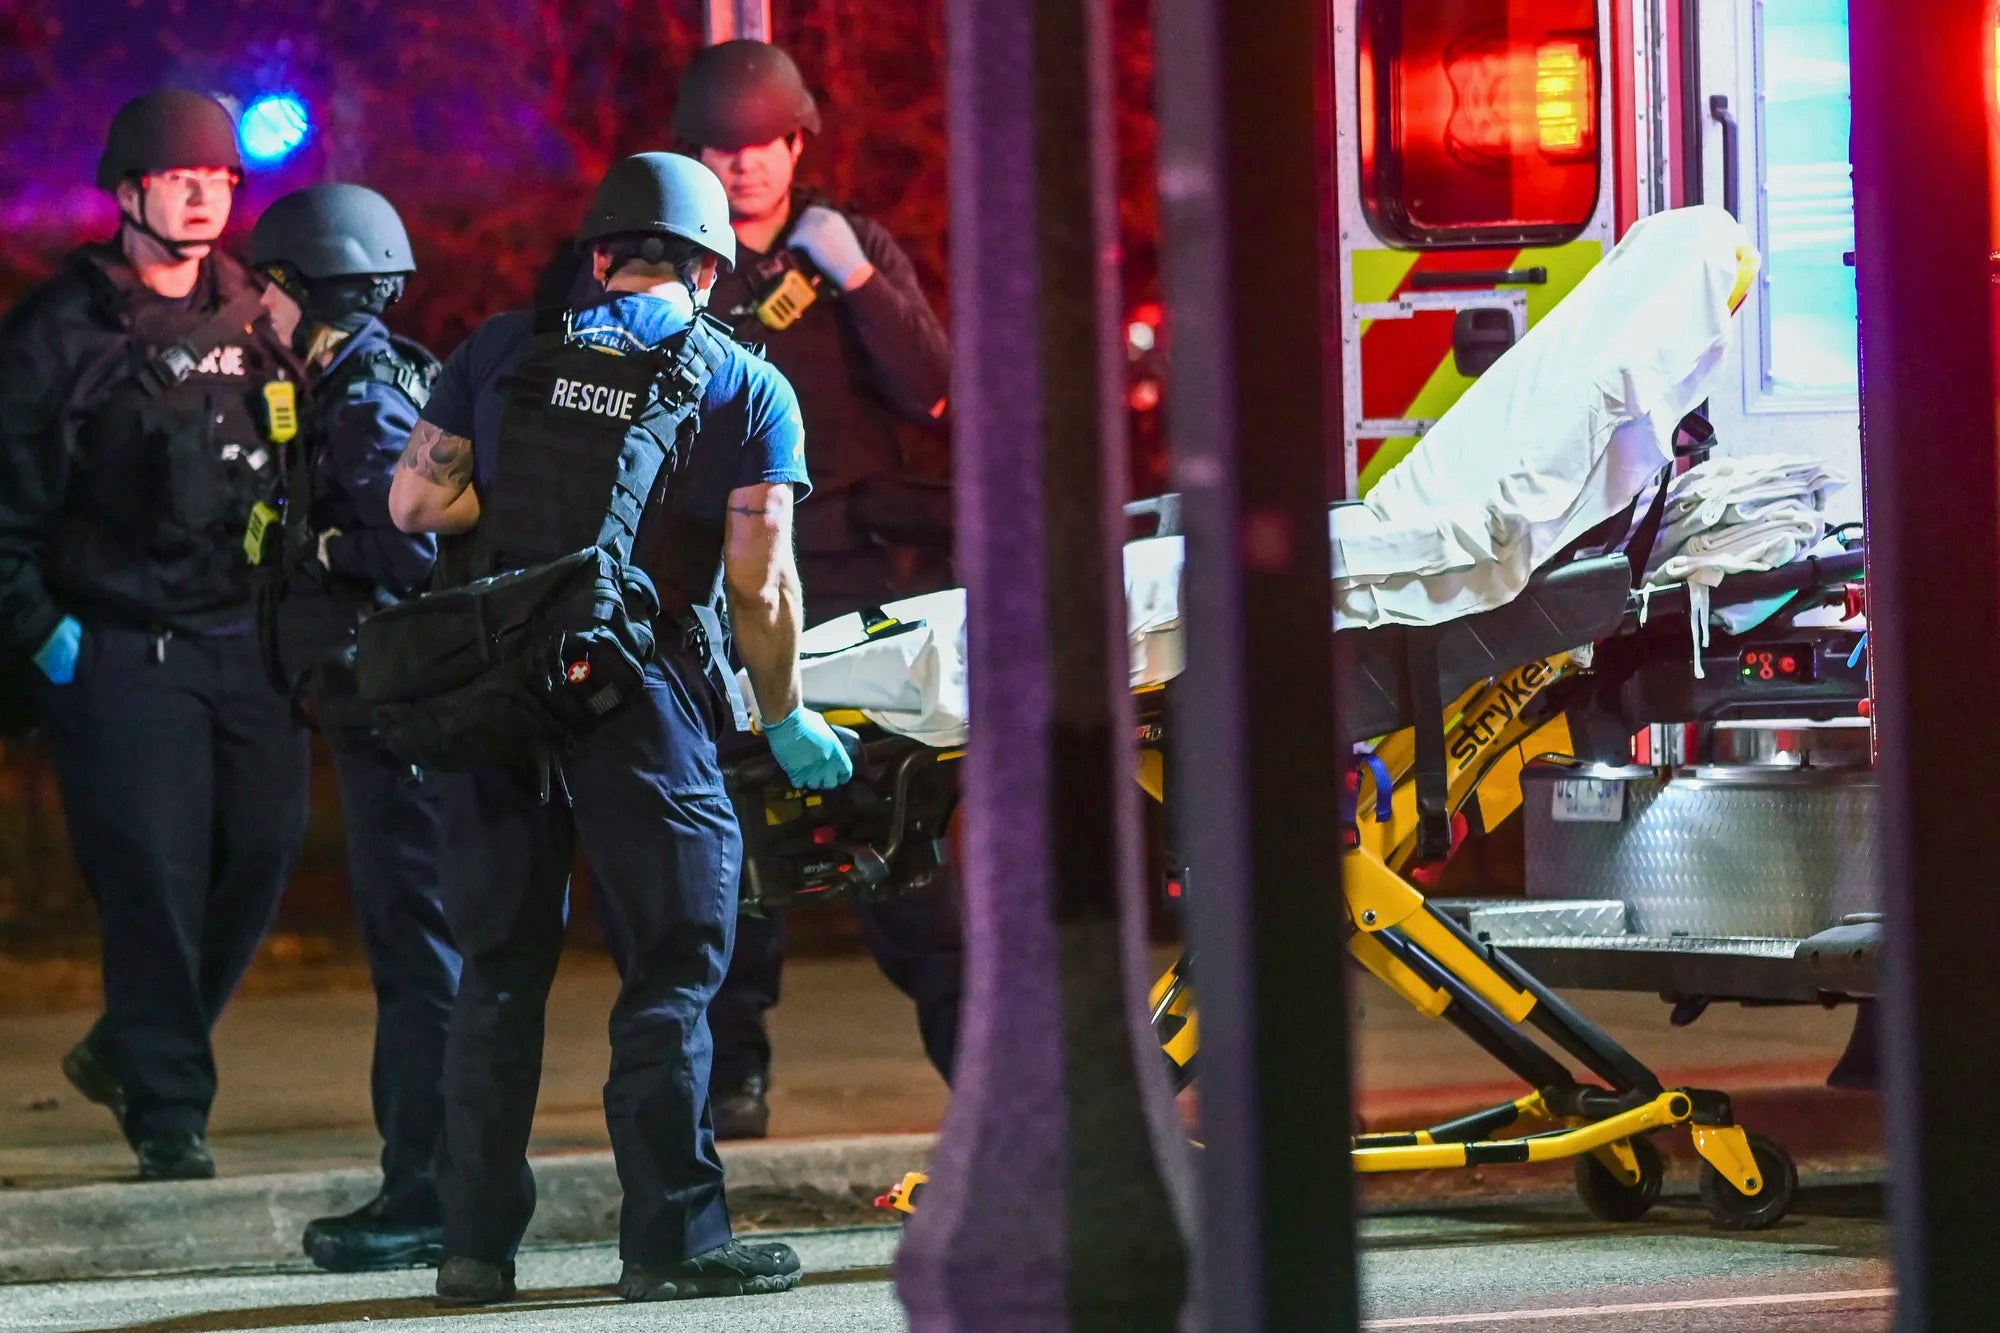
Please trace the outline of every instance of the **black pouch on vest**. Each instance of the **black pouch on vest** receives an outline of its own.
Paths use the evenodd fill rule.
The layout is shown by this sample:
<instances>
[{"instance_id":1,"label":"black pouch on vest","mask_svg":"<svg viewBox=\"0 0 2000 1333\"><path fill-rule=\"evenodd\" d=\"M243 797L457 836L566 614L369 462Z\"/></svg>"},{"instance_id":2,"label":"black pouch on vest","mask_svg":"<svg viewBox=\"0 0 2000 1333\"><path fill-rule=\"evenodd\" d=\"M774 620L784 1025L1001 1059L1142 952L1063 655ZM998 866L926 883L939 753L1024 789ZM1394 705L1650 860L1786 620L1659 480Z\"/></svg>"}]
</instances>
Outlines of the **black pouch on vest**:
<instances>
[{"instance_id":1,"label":"black pouch on vest","mask_svg":"<svg viewBox=\"0 0 2000 1333\"><path fill-rule=\"evenodd\" d=\"M373 707L373 723L393 753L417 766L443 770L536 763L644 689L643 674L656 649L651 621L659 606L649 579L597 546L533 568L501 574L402 603L368 618L360 627L355 682L361 698Z\"/></svg>"}]
</instances>

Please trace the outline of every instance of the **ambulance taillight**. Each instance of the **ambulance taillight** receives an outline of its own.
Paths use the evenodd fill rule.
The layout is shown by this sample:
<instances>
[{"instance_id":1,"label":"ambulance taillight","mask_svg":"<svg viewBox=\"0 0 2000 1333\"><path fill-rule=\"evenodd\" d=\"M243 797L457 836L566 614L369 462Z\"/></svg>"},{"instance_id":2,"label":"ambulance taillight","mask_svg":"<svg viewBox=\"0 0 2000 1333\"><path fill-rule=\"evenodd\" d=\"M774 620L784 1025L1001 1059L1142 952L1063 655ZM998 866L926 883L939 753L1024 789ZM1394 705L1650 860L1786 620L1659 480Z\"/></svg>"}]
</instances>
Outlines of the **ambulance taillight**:
<instances>
[{"instance_id":1,"label":"ambulance taillight","mask_svg":"<svg viewBox=\"0 0 2000 1333\"><path fill-rule=\"evenodd\" d=\"M1599 126L1602 39L1594 0L1441 0L1423 5L1361 0L1358 77L1362 195L1375 231L1390 242L1423 248L1560 243L1576 236L1593 218L1600 185L1602 147Z\"/></svg>"}]
</instances>

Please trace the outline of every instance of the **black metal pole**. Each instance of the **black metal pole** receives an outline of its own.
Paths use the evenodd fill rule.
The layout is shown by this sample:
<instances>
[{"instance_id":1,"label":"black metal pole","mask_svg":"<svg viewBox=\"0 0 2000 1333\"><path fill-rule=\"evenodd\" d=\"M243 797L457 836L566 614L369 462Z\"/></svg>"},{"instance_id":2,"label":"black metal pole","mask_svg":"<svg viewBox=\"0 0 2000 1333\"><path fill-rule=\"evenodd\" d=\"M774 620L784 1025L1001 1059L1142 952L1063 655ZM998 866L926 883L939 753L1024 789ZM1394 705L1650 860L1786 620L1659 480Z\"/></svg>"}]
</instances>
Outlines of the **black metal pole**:
<instances>
[{"instance_id":1,"label":"black metal pole","mask_svg":"<svg viewBox=\"0 0 2000 1333\"><path fill-rule=\"evenodd\" d=\"M1180 1222L1155 1152L1184 1153L1168 1100L1163 1059L1143 1016L1144 910L1122 559L1125 452L1106 5L1091 0L949 0L953 328L958 550L968 589L972 738L965 793L968 994L953 1092L932 1174L896 1262L897 1286L917 1333L1040 1330L1164 1333L1176 1328L1187 1285Z\"/></svg>"},{"instance_id":2,"label":"black metal pole","mask_svg":"<svg viewBox=\"0 0 2000 1333\"><path fill-rule=\"evenodd\" d=\"M1326 445L1340 393L1323 315L1331 174L1322 144L1329 37L1325 3L1158 0L1155 11L1165 292L1173 385L1169 408L1176 480L1187 499L1187 666L1174 715L1177 802L1192 871L1189 897L1201 1026L1201 1325L1208 1330L1342 1330L1357 1327L1344 958L1336 784L1342 748L1334 714Z\"/></svg>"},{"instance_id":3,"label":"black metal pole","mask_svg":"<svg viewBox=\"0 0 2000 1333\"><path fill-rule=\"evenodd\" d=\"M1886 925L1882 1008L1899 1328L1911 1330L1982 1330L1993 1326L1993 1236L2000 1233L2000 1160L1970 1146L1990 1139L2000 1111L2000 989L1991 984L1994 940L2000 939L2000 851L1990 813L2000 804L2000 715L1989 702L2000 668L2000 439L1996 431L1989 160L1994 16L1988 0L1933 0L1914 12L1904 0L1855 0L1850 8L1863 434L1867 487L1869 616L1880 739L1879 770Z\"/></svg>"}]
</instances>

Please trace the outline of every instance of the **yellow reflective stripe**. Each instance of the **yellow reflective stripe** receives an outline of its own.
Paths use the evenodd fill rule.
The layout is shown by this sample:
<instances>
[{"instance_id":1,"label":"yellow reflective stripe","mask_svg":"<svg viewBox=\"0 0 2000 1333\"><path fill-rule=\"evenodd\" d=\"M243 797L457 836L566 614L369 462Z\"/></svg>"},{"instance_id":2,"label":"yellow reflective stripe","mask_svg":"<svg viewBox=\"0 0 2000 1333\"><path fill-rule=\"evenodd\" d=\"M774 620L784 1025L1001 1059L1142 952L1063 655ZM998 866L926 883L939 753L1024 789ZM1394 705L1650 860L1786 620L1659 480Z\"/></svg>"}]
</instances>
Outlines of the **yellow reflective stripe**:
<instances>
[{"instance_id":1,"label":"yellow reflective stripe","mask_svg":"<svg viewBox=\"0 0 2000 1333\"><path fill-rule=\"evenodd\" d=\"M1528 323L1530 328L1567 295L1602 258L1602 244L1594 240L1580 240L1558 246L1523 249L1514 262L1519 268L1540 267L1548 269L1547 283L1522 286L1510 285L1499 290L1522 290L1526 293ZM1438 419L1471 387L1472 379L1459 373L1449 350L1403 415L1415 419ZM1414 448L1418 437L1400 437L1384 441L1358 479L1358 490L1362 496ZM1361 303L1360 267L1356 264L1356 302ZM1388 300L1389 294L1372 299Z\"/></svg>"},{"instance_id":2,"label":"yellow reflective stripe","mask_svg":"<svg viewBox=\"0 0 2000 1333\"><path fill-rule=\"evenodd\" d=\"M1357 305L1381 303L1392 299L1420 258L1420 254L1415 251L1383 249L1356 249L1351 255L1353 301ZM1363 335L1374 321L1364 319L1359 324L1355 337Z\"/></svg>"}]
</instances>

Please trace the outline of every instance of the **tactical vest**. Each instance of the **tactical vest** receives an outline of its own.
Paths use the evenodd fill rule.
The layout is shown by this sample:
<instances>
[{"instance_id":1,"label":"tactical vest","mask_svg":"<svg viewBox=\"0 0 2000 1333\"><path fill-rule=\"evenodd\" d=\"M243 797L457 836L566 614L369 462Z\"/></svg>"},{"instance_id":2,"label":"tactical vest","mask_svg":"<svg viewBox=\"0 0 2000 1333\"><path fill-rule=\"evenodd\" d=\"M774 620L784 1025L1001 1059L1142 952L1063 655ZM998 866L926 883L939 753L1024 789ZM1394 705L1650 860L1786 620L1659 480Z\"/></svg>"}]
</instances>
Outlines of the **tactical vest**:
<instances>
[{"instance_id":1,"label":"tactical vest","mask_svg":"<svg viewBox=\"0 0 2000 1333\"><path fill-rule=\"evenodd\" d=\"M241 538L253 505L273 494L280 472L280 447L296 436L298 367L268 334L253 327L263 314L257 286L239 267L219 258L208 269L213 286L187 308L157 299L141 299L137 277L124 264L95 263L130 334L117 353L93 367L76 383L69 408L70 440L84 477L82 505L92 529L112 532L159 562L178 564L181 576L197 584L192 600L222 604L247 597L249 588ZM153 614L159 608L133 607L134 616Z\"/></svg>"},{"instance_id":2,"label":"tactical vest","mask_svg":"<svg viewBox=\"0 0 2000 1333\"><path fill-rule=\"evenodd\" d=\"M358 681L392 750L421 767L451 769L546 763L563 746L643 690L643 672L656 653L655 620L663 611L672 646L698 654L717 688L734 690L723 661L726 632L718 613L724 491L711 526L684 524L683 494L692 476L713 473L695 415L710 378L728 356L728 341L704 320L657 349L635 354L612 353L577 339L566 316L561 327L542 329L526 362L497 385L503 398L495 482L481 491L481 518L471 533L443 544L437 591L374 616L361 626ZM705 577L707 602L692 600Z\"/></svg>"},{"instance_id":3,"label":"tactical vest","mask_svg":"<svg viewBox=\"0 0 2000 1333\"><path fill-rule=\"evenodd\" d=\"M390 347L346 360L335 376L316 382L308 399L301 433L286 449L280 512L281 543L273 554L259 593L258 623L266 664L274 683L290 698L300 721L323 732L336 749L372 746L373 706L359 696L355 681L356 629L362 616L396 602L387 591L336 577L318 562L318 541L328 523L314 516L320 453L327 445L335 416L361 384L383 384L398 390L420 411L427 403L441 364L420 344L390 333Z\"/></svg>"}]
</instances>

